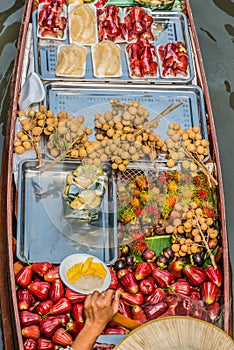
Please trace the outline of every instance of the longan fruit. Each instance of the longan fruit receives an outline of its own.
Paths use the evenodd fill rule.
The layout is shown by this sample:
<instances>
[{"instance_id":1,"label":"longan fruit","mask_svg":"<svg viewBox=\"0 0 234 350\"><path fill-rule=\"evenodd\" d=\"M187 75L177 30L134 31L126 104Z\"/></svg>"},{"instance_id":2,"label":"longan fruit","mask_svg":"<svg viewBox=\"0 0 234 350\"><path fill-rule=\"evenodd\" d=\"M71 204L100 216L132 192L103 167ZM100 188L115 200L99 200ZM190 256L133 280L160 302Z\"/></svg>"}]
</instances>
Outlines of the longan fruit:
<instances>
[{"instance_id":1,"label":"longan fruit","mask_svg":"<svg viewBox=\"0 0 234 350\"><path fill-rule=\"evenodd\" d=\"M15 149L15 152L20 155L24 153L25 152L25 148L21 145L19 147L18 145Z\"/></svg>"},{"instance_id":2,"label":"longan fruit","mask_svg":"<svg viewBox=\"0 0 234 350\"><path fill-rule=\"evenodd\" d=\"M114 170L118 169L118 164L114 163L112 163L112 169Z\"/></svg>"},{"instance_id":3,"label":"longan fruit","mask_svg":"<svg viewBox=\"0 0 234 350\"><path fill-rule=\"evenodd\" d=\"M198 216L202 216L203 214L203 212L201 208L197 208L195 211L196 215Z\"/></svg>"},{"instance_id":4,"label":"longan fruit","mask_svg":"<svg viewBox=\"0 0 234 350\"><path fill-rule=\"evenodd\" d=\"M32 146L31 142L29 141L24 141L22 144L22 146L26 149L24 150L29 150Z\"/></svg>"},{"instance_id":5,"label":"longan fruit","mask_svg":"<svg viewBox=\"0 0 234 350\"><path fill-rule=\"evenodd\" d=\"M29 139L28 135L25 134L24 133L20 139L20 141L23 141L21 142L26 141Z\"/></svg>"},{"instance_id":6,"label":"longan fruit","mask_svg":"<svg viewBox=\"0 0 234 350\"><path fill-rule=\"evenodd\" d=\"M54 112L51 110L47 110L47 112L45 111L40 111L42 112L46 112L47 119L48 118L54 118Z\"/></svg>"},{"instance_id":7,"label":"longan fruit","mask_svg":"<svg viewBox=\"0 0 234 350\"><path fill-rule=\"evenodd\" d=\"M112 113L110 111L106 111L104 114L104 117L106 121L111 121L112 119Z\"/></svg>"},{"instance_id":8,"label":"longan fruit","mask_svg":"<svg viewBox=\"0 0 234 350\"><path fill-rule=\"evenodd\" d=\"M26 114L25 111L18 111L18 117L22 117L27 115Z\"/></svg>"},{"instance_id":9,"label":"longan fruit","mask_svg":"<svg viewBox=\"0 0 234 350\"><path fill-rule=\"evenodd\" d=\"M170 225L168 225L165 230L167 234L169 234L173 233L174 229L174 226Z\"/></svg>"},{"instance_id":10,"label":"longan fruit","mask_svg":"<svg viewBox=\"0 0 234 350\"><path fill-rule=\"evenodd\" d=\"M171 168L174 167L175 163L176 162L172 159L169 159L167 162L167 167Z\"/></svg>"},{"instance_id":11,"label":"longan fruit","mask_svg":"<svg viewBox=\"0 0 234 350\"><path fill-rule=\"evenodd\" d=\"M13 144L15 147L21 146L22 144L23 143L19 140L15 140Z\"/></svg>"},{"instance_id":12,"label":"longan fruit","mask_svg":"<svg viewBox=\"0 0 234 350\"><path fill-rule=\"evenodd\" d=\"M82 147L79 151L79 154L81 158L83 158L87 156L87 151L83 148Z\"/></svg>"},{"instance_id":13,"label":"longan fruit","mask_svg":"<svg viewBox=\"0 0 234 350\"><path fill-rule=\"evenodd\" d=\"M119 171L124 172L126 171L126 166L122 163L118 165L118 167Z\"/></svg>"},{"instance_id":14,"label":"longan fruit","mask_svg":"<svg viewBox=\"0 0 234 350\"><path fill-rule=\"evenodd\" d=\"M32 126L30 122L29 122L25 124L24 124L22 128L23 130L27 132L32 130Z\"/></svg>"},{"instance_id":15,"label":"longan fruit","mask_svg":"<svg viewBox=\"0 0 234 350\"><path fill-rule=\"evenodd\" d=\"M171 247L172 249L172 250L174 253L179 252L180 248L180 244L176 243L174 243L174 245L173 243Z\"/></svg>"}]
</instances>

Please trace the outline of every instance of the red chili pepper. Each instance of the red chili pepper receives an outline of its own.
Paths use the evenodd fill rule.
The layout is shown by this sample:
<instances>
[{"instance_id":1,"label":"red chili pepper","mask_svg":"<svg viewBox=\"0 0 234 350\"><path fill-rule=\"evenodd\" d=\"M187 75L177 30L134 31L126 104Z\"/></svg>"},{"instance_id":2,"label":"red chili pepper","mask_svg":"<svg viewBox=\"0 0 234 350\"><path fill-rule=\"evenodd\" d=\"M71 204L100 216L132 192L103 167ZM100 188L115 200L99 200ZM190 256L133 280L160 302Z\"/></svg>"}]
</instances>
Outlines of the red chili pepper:
<instances>
[{"instance_id":1,"label":"red chili pepper","mask_svg":"<svg viewBox=\"0 0 234 350\"><path fill-rule=\"evenodd\" d=\"M34 297L32 295L29 291L28 289L19 289L17 292L17 302L19 310L28 310L30 307L35 301Z\"/></svg>"},{"instance_id":2,"label":"red chili pepper","mask_svg":"<svg viewBox=\"0 0 234 350\"><path fill-rule=\"evenodd\" d=\"M202 298L207 305L214 303L220 297L221 293L220 289L217 286L217 285L210 281L206 281L208 282L204 282L201 287L201 292Z\"/></svg>"},{"instance_id":3,"label":"red chili pepper","mask_svg":"<svg viewBox=\"0 0 234 350\"><path fill-rule=\"evenodd\" d=\"M23 345L24 346L24 350L36 350L37 348L37 342L35 340L28 338L30 339L26 339Z\"/></svg>"},{"instance_id":4,"label":"red chili pepper","mask_svg":"<svg viewBox=\"0 0 234 350\"><path fill-rule=\"evenodd\" d=\"M197 287L198 287L206 280L207 276L206 272L201 268L196 266L186 265L183 270L183 273L184 275L192 286Z\"/></svg>"},{"instance_id":5,"label":"red chili pepper","mask_svg":"<svg viewBox=\"0 0 234 350\"><path fill-rule=\"evenodd\" d=\"M67 332L66 332L65 328L60 328L56 330L52 337L52 341L56 344L64 347L72 345L73 341L73 339L71 335Z\"/></svg>"},{"instance_id":6,"label":"red chili pepper","mask_svg":"<svg viewBox=\"0 0 234 350\"><path fill-rule=\"evenodd\" d=\"M34 280L36 281L31 282L29 286L28 287L29 291L39 300L44 300L47 298L50 288L50 283L38 280Z\"/></svg>"},{"instance_id":7,"label":"red chili pepper","mask_svg":"<svg viewBox=\"0 0 234 350\"><path fill-rule=\"evenodd\" d=\"M201 294L200 296L200 291L192 287L190 287L190 298L198 300L200 300Z\"/></svg>"},{"instance_id":8,"label":"red chili pepper","mask_svg":"<svg viewBox=\"0 0 234 350\"><path fill-rule=\"evenodd\" d=\"M52 264L48 262L45 262L39 263L36 262L32 264L32 268L33 272L34 272L41 277L45 277L44 276L49 270L50 269L52 268Z\"/></svg>"},{"instance_id":9,"label":"red chili pepper","mask_svg":"<svg viewBox=\"0 0 234 350\"><path fill-rule=\"evenodd\" d=\"M207 306L207 308L209 316L211 322L213 323L217 322L220 316L221 308L221 306L219 302L215 301L215 302Z\"/></svg>"},{"instance_id":10,"label":"red chili pepper","mask_svg":"<svg viewBox=\"0 0 234 350\"><path fill-rule=\"evenodd\" d=\"M64 297L65 293L62 281L59 279L57 279L53 281L49 292L49 298L55 303L60 299Z\"/></svg>"},{"instance_id":11,"label":"red chili pepper","mask_svg":"<svg viewBox=\"0 0 234 350\"><path fill-rule=\"evenodd\" d=\"M139 288L141 292L145 295L149 295L152 294L155 289L155 283L153 278L151 277L147 277L149 278L146 278L140 281Z\"/></svg>"},{"instance_id":12,"label":"red chili pepper","mask_svg":"<svg viewBox=\"0 0 234 350\"><path fill-rule=\"evenodd\" d=\"M147 262L139 262L136 267L135 274L136 281L137 280L142 280L146 277L151 275L152 271L151 265Z\"/></svg>"},{"instance_id":13,"label":"red chili pepper","mask_svg":"<svg viewBox=\"0 0 234 350\"><path fill-rule=\"evenodd\" d=\"M168 271L172 273L175 278L180 278L182 275L183 270L184 266L184 262L179 260L175 260L170 263L169 263L168 267Z\"/></svg>"},{"instance_id":14,"label":"red chili pepper","mask_svg":"<svg viewBox=\"0 0 234 350\"><path fill-rule=\"evenodd\" d=\"M88 295L86 295L82 293L76 292L71 289L67 287L65 292L65 296L71 303L72 304L83 302L84 302L87 296Z\"/></svg>"},{"instance_id":15,"label":"red chili pepper","mask_svg":"<svg viewBox=\"0 0 234 350\"><path fill-rule=\"evenodd\" d=\"M114 289L115 291L118 287L118 279L116 273L116 272L113 268L112 266L108 266L109 270L111 274L111 282L109 288L110 289Z\"/></svg>"},{"instance_id":16,"label":"red chili pepper","mask_svg":"<svg viewBox=\"0 0 234 350\"><path fill-rule=\"evenodd\" d=\"M72 333L73 337L76 337L81 330L83 328L84 324L83 322L79 322L71 320L66 324L66 331L68 331L71 335Z\"/></svg>"},{"instance_id":17,"label":"red chili pepper","mask_svg":"<svg viewBox=\"0 0 234 350\"><path fill-rule=\"evenodd\" d=\"M65 314L71 311L72 309L72 307L70 302L66 297L62 298L55 304L50 308L50 312L52 316L53 315Z\"/></svg>"},{"instance_id":18,"label":"red chili pepper","mask_svg":"<svg viewBox=\"0 0 234 350\"><path fill-rule=\"evenodd\" d=\"M38 325L29 325L31 326L27 326L23 328L22 328L21 332L22 332L23 337L28 338L35 340L37 340L40 336L40 330Z\"/></svg>"},{"instance_id":19,"label":"red chili pepper","mask_svg":"<svg viewBox=\"0 0 234 350\"><path fill-rule=\"evenodd\" d=\"M128 330L126 328L119 326L115 327L109 327L105 329L104 334L113 335L127 334L128 332Z\"/></svg>"},{"instance_id":20,"label":"red chili pepper","mask_svg":"<svg viewBox=\"0 0 234 350\"><path fill-rule=\"evenodd\" d=\"M174 279L174 278L173 274L168 271L159 269L160 268L156 268L152 273L152 275L156 282L158 286L162 288L166 288L167 286L171 284Z\"/></svg>"},{"instance_id":21,"label":"red chili pepper","mask_svg":"<svg viewBox=\"0 0 234 350\"><path fill-rule=\"evenodd\" d=\"M37 350L55 350L55 344L51 341L53 340L47 339L49 338L40 337L37 341Z\"/></svg>"},{"instance_id":22,"label":"red chili pepper","mask_svg":"<svg viewBox=\"0 0 234 350\"><path fill-rule=\"evenodd\" d=\"M190 285L187 281L183 280L179 280L181 281L177 281L171 284L169 288L169 293L174 293L181 296L188 296L190 293Z\"/></svg>"},{"instance_id":23,"label":"red chili pepper","mask_svg":"<svg viewBox=\"0 0 234 350\"><path fill-rule=\"evenodd\" d=\"M133 306L132 311L132 318L137 322L141 324L145 323L146 321L147 323L147 318L146 314L141 306L137 305L134 305L136 306Z\"/></svg>"},{"instance_id":24,"label":"red chili pepper","mask_svg":"<svg viewBox=\"0 0 234 350\"><path fill-rule=\"evenodd\" d=\"M100 0L96 2L95 5L97 8L100 8L104 6L107 0Z\"/></svg>"},{"instance_id":25,"label":"red chili pepper","mask_svg":"<svg viewBox=\"0 0 234 350\"><path fill-rule=\"evenodd\" d=\"M142 19L144 22L147 28L150 28L153 23L153 19L152 16L148 15L149 14L145 13Z\"/></svg>"},{"instance_id":26,"label":"red chili pepper","mask_svg":"<svg viewBox=\"0 0 234 350\"><path fill-rule=\"evenodd\" d=\"M166 292L162 289L163 288L157 287L153 292L152 294L146 296L145 298L145 302L151 304L156 304L160 302L165 300L167 295L166 296Z\"/></svg>"},{"instance_id":27,"label":"red chili pepper","mask_svg":"<svg viewBox=\"0 0 234 350\"><path fill-rule=\"evenodd\" d=\"M53 304L52 300L44 300L46 301L42 301L37 307L37 312L41 315L47 315L49 313L50 309L51 308Z\"/></svg>"},{"instance_id":28,"label":"red chili pepper","mask_svg":"<svg viewBox=\"0 0 234 350\"><path fill-rule=\"evenodd\" d=\"M56 329L58 329L61 325L61 321L59 317L53 316L48 316L47 318L41 321L40 326L40 330L45 336L49 338L52 336Z\"/></svg>"},{"instance_id":29,"label":"red chili pepper","mask_svg":"<svg viewBox=\"0 0 234 350\"><path fill-rule=\"evenodd\" d=\"M129 270L126 268L118 270L117 275L118 278L121 279L123 278L121 277L123 277L128 274L129 274Z\"/></svg>"},{"instance_id":30,"label":"red chili pepper","mask_svg":"<svg viewBox=\"0 0 234 350\"><path fill-rule=\"evenodd\" d=\"M59 267L60 266L58 266L51 268L44 276L44 280L48 282L53 282L55 280L60 278Z\"/></svg>"},{"instance_id":31,"label":"red chili pepper","mask_svg":"<svg viewBox=\"0 0 234 350\"><path fill-rule=\"evenodd\" d=\"M121 292L121 295L124 300L125 301L132 305L141 305L144 301L144 297L142 293L140 292L138 292L134 294L126 292L123 289L119 288Z\"/></svg>"},{"instance_id":32,"label":"red chili pepper","mask_svg":"<svg viewBox=\"0 0 234 350\"><path fill-rule=\"evenodd\" d=\"M166 302L164 301L162 301L156 304L149 304L145 305L143 309L146 315L148 320L152 320L157 318L158 317L167 310L168 306Z\"/></svg>"},{"instance_id":33,"label":"red chili pepper","mask_svg":"<svg viewBox=\"0 0 234 350\"><path fill-rule=\"evenodd\" d=\"M129 11L132 21L134 22L142 20L145 14L144 8L143 10L140 6L133 6L133 7L129 9L131 10Z\"/></svg>"},{"instance_id":34,"label":"red chili pepper","mask_svg":"<svg viewBox=\"0 0 234 350\"><path fill-rule=\"evenodd\" d=\"M223 274L221 268L219 267L214 268L214 267L212 264L205 269L206 275L207 273L208 280L209 280L215 284L219 287L222 285L223 281Z\"/></svg>"},{"instance_id":35,"label":"red chili pepper","mask_svg":"<svg viewBox=\"0 0 234 350\"><path fill-rule=\"evenodd\" d=\"M79 322L83 323L84 321L84 304L80 303L78 303L72 306L72 315L74 319L78 322Z\"/></svg>"},{"instance_id":36,"label":"red chili pepper","mask_svg":"<svg viewBox=\"0 0 234 350\"><path fill-rule=\"evenodd\" d=\"M142 33L140 38L149 40L150 41L154 41L154 36L152 32L151 33L151 29L147 28L146 29L143 33Z\"/></svg>"},{"instance_id":37,"label":"red chili pepper","mask_svg":"<svg viewBox=\"0 0 234 350\"><path fill-rule=\"evenodd\" d=\"M36 313L33 313L29 311L25 310L23 310L23 311L19 313L19 316L20 322L23 327L31 325L36 325L40 323L41 321L42 320L40 315Z\"/></svg>"},{"instance_id":38,"label":"red chili pepper","mask_svg":"<svg viewBox=\"0 0 234 350\"><path fill-rule=\"evenodd\" d=\"M22 287L26 287L31 283L33 274L32 267L30 266L24 266L16 276L15 279L16 284L21 286Z\"/></svg>"},{"instance_id":39,"label":"red chili pepper","mask_svg":"<svg viewBox=\"0 0 234 350\"><path fill-rule=\"evenodd\" d=\"M135 275L134 277L133 273L128 273L121 278L120 283L124 290L130 293L136 294L139 290L139 287L136 280Z\"/></svg>"},{"instance_id":40,"label":"red chili pepper","mask_svg":"<svg viewBox=\"0 0 234 350\"><path fill-rule=\"evenodd\" d=\"M127 317L131 318L131 310L129 305L125 303L123 299L120 299L119 302L119 312L123 315Z\"/></svg>"}]
</instances>

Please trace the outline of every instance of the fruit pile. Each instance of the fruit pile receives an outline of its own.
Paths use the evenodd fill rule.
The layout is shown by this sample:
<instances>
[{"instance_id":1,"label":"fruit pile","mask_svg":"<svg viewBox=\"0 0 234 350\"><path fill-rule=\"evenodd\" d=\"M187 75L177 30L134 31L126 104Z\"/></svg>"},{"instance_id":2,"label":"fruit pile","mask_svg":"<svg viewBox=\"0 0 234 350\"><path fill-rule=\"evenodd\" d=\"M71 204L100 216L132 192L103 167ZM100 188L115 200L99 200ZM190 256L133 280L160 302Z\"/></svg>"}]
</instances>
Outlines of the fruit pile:
<instances>
[{"instance_id":1,"label":"fruit pile","mask_svg":"<svg viewBox=\"0 0 234 350\"><path fill-rule=\"evenodd\" d=\"M118 211L118 232L119 242L128 243L138 238L152 237L162 235L170 235L173 250L176 255L181 256L191 255L195 253L201 252L205 240L210 249L214 249L218 246L219 232L219 222L216 211L215 192L215 187L210 186L204 174L198 172L195 177L189 171L169 170L160 170L157 178L154 177L153 171L147 175L142 171L132 169L127 172L128 176L120 178L117 185Z\"/></svg>"},{"instance_id":2,"label":"fruit pile","mask_svg":"<svg viewBox=\"0 0 234 350\"><path fill-rule=\"evenodd\" d=\"M141 241L135 242L135 246L122 245L120 259L115 262L114 267L121 293L120 312L142 324L150 320L161 317L179 315L195 317L217 325L221 315L222 310L222 269L215 264L214 266L210 264L202 267L186 263L184 259L175 257L172 250L165 247L159 256L164 257L168 262L167 266L161 266L161 262L153 251L147 247L146 243ZM136 245L137 243L138 255L133 256L132 251L136 252Z\"/></svg>"},{"instance_id":3,"label":"fruit pile","mask_svg":"<svg viewBox=\"0 0 234 350\"><path fill-rule=\"evenodd\" d=\"M156 77L158 74L158 64L157 60L156 47L150 43L148 39L144 38L145 39L140 39L134 43L129 43L126 47L127 58L129 63L130 76L134 77L138 77L142 78L143 77L152 76Z\"/></svg>"},{"instance_id":4,"label":"fruit pile","mask_svg":"<svg viewBox=\"0 0 234 350\"><path fill-rule=\"evenodd\" d=\"M111 40L115 42L134 42L140 39L146 39L153 43L154 37L152 31L153 18L148 12L148 11L139 6L126 7L123 13L117 5L109 4L105 8L97 9L98 29L98 33L99 41L107 40Z\"/></svg>"},{"instance_id":5,"label":"fruit pile","mask_svg":"<svg viewBox=\"0 0 234 350\"><path fill-rule=\"evenodd\" d=\"M188 55L185 44L182 42L178 41L176 42L170 42L165 45L160 45L158 49L159 56L162 62L162 75L163 77L170 76L177 76L178 74L187 75L188 65Z\"/></svg>"},{"instance_id":6,"label":"fruit pile","mask_svg":"<svg viewBox=\"0 0 234 350\"><path fill-rule=\"evenodd\" d=\"M195 265L186 264L184 260L175 257L170 249L165 249L160 253L169 260L168 269L158 267L155 253L145 245L141 244L141 254L137 257L132 255L134 248L126 245L121 247L119 259L109 268L112 278L110 288L120 290L121 297L119 308L119 312L141 324L154 319L167 316L182 315L194 317L218 325L222 314L222 287L223 279L221 267L210 265L202 268ZM59 346L63 347L70 346L82 328L85 320L84 309L84 303L86 295L73 291L64 285L60 278L59 267L48 262L35 262L30 265L15 262L15 280L17 287L16 293L23 341L25 350L32 349L55 349ZM104 330L102 334L127 334L129 330L110 321ZM114 346L96 343L94 349L110 349Z\"/></svg>"},{"instance_id":7,"label":"fruit pile","mask_svg":"<svg viewBox=\"0 0 234 350\"><path fill-rule=\"evenodd\" d=\"M57 39L61 38L60 39L64 37L65 31L67 24L67 19L65 13L65 6L61 1L57 0L53 0L48 3L44 3L40 6L43 6L39 9L38 18L38 32L40 36L44 38L47 37L51 37Z\"/></svg>"},{"instance_id":8,"label":"fruit pile","mask_svg":"<svg viewBox=\"0 0 234 350\"><path fill-rule=\"evenodd\" d=\"M138 101L130 101L126 103L119 100L109 100L112 110L107 110L103 113L95 112L94 117L94 125L92 129L84 124L85 116L81 115L76 117L64 110L60 111L55 117L53 110L47 110L43 104L39 111L29 110L27 114L23 111L18 112L18 116L21 126L21 130L17 132L14 144L16 153L21 154L32 147L36 148L43 134L48 137L46 143L47 151L54 158L69 158L85 160L88 164L99 166L103 163L110 161L114 170L125 171L130 162L148 159L155 165L155 159L165 160L168 169L180 164L183 169L192 171L194 177L200 168L210 180L211 183L217 185L216 181L203 163L209 156L209 141L205 139L196 125L187 129L182 129L179 123L169 123L167 133L168 137L163 141L156 131L160 117L170 106L158 115L150 119L150 111ZM96 141L90 138L94 130Z\"/></svg>"},{"instance_id":9,"label":"fruit pile","mask_svg":"<svg viewBox=\"0 0 234 350\"><path fill-rule=\"evenodd\" d=\"M83 326L85 318L84 313L84 301L87 295L75 292L64 285L60 278L59 271L59 266L46 262L38 263L36 262L30 265L25 265L17 261L14 266L15 272L15 280L17 287L16 293L22 334L24 347L25 350L36 350L49 349L54 350L60 347L65 347L71 345ZM112 349L114 345L104 344L97 342L94 347L95 350ZM108 327L105 332L108 332Z\"/></svg>"}]
</instances>

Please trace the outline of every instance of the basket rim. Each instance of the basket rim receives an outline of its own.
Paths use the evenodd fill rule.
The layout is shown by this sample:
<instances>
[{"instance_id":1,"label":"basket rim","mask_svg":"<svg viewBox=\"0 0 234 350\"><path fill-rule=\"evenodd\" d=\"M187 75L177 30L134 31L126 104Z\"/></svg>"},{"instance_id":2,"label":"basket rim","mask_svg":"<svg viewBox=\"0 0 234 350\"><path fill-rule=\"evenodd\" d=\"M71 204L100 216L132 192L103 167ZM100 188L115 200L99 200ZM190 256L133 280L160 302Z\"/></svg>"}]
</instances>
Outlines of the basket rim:
<instances>
[{"instance_id":1,"label":"basket rim","mask_svg":"<svg viewBox=\"0 0 234 350\"><path fill-rule=\"evenodd\" d=\"M233 343L233 350L234 348L234 339L225 332L225 331L218 327L206 321L196 318L188 316L168 316L161 318L152 320L145 323L133 330L125 337L119 342L115 349L118 350L128 337L134 334L140 330L146 327L147 325L157 323L163 323L168 321L177 319L189 321L204 325L204 327L208 328L212 328L217 332L218 332L223 335L226 339L230 341L230 344Z\"/></svg>"}]
</instances>

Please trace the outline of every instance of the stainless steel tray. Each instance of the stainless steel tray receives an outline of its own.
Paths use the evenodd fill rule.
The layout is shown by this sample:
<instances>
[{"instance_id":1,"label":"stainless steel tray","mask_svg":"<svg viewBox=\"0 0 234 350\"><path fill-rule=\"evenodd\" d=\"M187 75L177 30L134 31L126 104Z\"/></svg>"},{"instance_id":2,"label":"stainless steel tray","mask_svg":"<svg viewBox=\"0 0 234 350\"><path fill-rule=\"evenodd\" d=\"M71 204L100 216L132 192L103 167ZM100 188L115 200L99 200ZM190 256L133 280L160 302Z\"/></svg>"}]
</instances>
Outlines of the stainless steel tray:
<instances>
[{"instance_id":1,"label":"stainless steel tray","mask_svg":"<svg viewBox=\"0 0 234 350\"><path fill-rule=\"evenodd\" d=\"M107 264L113 263L117 258L118 245L117 236L116 185L111 168L107 163L103 165L104 172L108 178L106 191L102 202L101 213L97 221L88 222L83 222L76 219L65 219L63 212L63 207L61 191L66 183L66 174L77 167L80 164L72 162L60 162L42 174L39 173L38 164L37 160L27 160L20 163L19 169L18 188L19 192L18 203L18 210L19 216L17 224L17 257L24 262L26 258L29 262L40 261L49 261L56 264L60 263L66 256L75 253L87 253L96 256Z\"/></svg>"},{"instance_id":2,"label":"stainless steel tray","mask_svg":"<svg viewBox=\"0 0 234 350\"><path fill-rule=\"evenodd\" d=\"M103 113L111 109L110 100L117 99L123 102L138 101L148 109L149 113L149 121L172 103L178 103L182 101L182 105L160 120L157 129L153 130L164 140L167 136L167 128L169 123L179 123L182 128L186 129L192 126L196 125L200 126L202 137L208 138L203 93L199 86L191 85L182 85L178 86L172 85L159 86L141 85L135 85L129 84L124 86L116 84L74 83L66 83L52 82L45 85L45 94L46 98L44 102L48 108L53 110L55 114L65 109L69 114L73 114L74 116L83 115L85 119L84 124L94 130L94 114L98 112ZM90 140L95 139L95 131L90 137Z\"/></svg>"},{"instance_id":3,"label":"stainless steel tray","mask_svg":"<svg viewBox=\"0 0 234 350\"><path fill-rule=\"evenodd\" d=\"M186 16L182 12L156 11L152 13L154 21L154 25L158 27L163 26L164 30L160 33L157 29L154 29L155 42L154 43L155 46L168 43L170 41L182 41L186 44L189 60L189 68L188 75L184 77L164 77L160 76L155 78L150 78L134 79L130 77L127 62L125 55L125 48L126 44L120 44L122 51L121 61L123 74L120 78L98 78L94 77L93 72L91 53L90 47L87 57L85 78L75 78L57 77L55 74L58 46L61 45L61 41L42 39L38 39L37 34L37 11L34 11L32 15L33 31L34 41L33 39L34 46L35 72L44 80L51 80L88 81L109 81L122 82L126 81L134 83L144 83L148 82L168 84L169 83L175 83L179 84L184 83L188 83L192 81L194 77L194 69L191 50ZM68 36L65 42L68 43Z\"/></svg>"}]
</instances>

